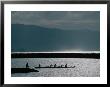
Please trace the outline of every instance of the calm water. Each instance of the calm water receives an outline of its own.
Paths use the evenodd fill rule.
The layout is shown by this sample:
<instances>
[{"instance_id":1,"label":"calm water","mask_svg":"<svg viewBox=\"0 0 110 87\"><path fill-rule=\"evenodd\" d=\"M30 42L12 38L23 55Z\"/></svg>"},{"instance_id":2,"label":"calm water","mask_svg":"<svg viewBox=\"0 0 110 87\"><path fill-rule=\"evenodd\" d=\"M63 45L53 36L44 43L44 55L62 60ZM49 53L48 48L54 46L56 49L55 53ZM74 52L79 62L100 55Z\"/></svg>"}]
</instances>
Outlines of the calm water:
<instances>
[{"instance_id":1,"label":"calm water","mask_svg":"<svg viewBox=\"0 0 110 87\"><path fill-rule=\"evenodd\" d=\"M26 63L28 62L30 67L32 68L37 67L40 63L41 65L42 66L47 66L51 64L57 64L57 66L68 64L68 66L77 66L74 68L43 68L37 69L39 72L22 73L16 73L12 74L12 77L96 77L100 76L100 59L89 59L73 58L22 58L18 59L12 59L11 65L12 63L12 68L16 68L14 67L19 68L17 67L21 68L25 67Z\"/></svg>"}]
</instances>

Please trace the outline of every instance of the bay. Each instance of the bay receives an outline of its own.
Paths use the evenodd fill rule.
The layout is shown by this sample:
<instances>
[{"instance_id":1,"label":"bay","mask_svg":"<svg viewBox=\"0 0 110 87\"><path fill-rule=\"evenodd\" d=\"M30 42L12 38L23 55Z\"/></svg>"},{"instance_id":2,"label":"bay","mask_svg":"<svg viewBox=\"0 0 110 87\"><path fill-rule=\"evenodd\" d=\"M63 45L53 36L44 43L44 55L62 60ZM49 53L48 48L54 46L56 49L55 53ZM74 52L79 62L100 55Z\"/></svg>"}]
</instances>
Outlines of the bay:
<instances>
[{"instance_id":1,"label":"bay","mask_svg":"<svg viewBox=\"0 0 110 87\"><path fill-rule=\"evenodd\" d=\"M23 58L15 59L13 58L11 62L11 67L14 68L25 68L26 66L27 61L28 63L30 67L30 68L34 68L34 70L36 66L37 68L39 64L41 64L42 67L56 64L58 66L64 65L67 64L69 66L75 66L75 68L38 68L37 69L39 72L22 73L15 73L10 75L13 77L99 77L100 75L100 59L94 59L78 58Z\"/></svg>"}]
</instances>

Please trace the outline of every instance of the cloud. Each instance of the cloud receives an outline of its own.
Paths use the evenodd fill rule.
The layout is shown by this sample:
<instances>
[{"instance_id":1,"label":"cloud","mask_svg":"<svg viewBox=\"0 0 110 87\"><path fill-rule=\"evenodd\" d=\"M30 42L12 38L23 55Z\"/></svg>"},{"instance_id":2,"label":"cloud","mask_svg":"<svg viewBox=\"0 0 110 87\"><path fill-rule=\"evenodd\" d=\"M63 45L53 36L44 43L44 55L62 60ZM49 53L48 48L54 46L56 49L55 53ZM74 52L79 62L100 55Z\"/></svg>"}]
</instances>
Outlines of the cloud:
<instances>
[{"instance_id":1,"label":"cloud","mask_svg":"<svg viewBox=\"0 0 110 87\"><path fill-rule=\"evenodd\" d=\"M13 11L11 17L12 15L12 24L21 24L34 25L50 28L55 28L68 30L69 29L85 29L100 30L100 12L98 11L34 11L36 12L32 11Z\"/></svg>"}]
</instances>

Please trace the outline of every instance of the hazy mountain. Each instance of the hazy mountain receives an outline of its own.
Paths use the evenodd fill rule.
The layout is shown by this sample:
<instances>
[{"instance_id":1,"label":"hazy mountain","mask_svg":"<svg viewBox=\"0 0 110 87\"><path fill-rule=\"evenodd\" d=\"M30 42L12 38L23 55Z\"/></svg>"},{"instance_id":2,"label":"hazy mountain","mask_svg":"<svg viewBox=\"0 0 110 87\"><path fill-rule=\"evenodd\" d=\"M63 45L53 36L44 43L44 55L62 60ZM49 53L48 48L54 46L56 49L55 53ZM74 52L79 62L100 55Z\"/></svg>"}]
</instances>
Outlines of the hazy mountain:
<instances>
[{"instance_id":1,"label":"hazy mountain","mask_svg":"<svg viewBox=\"0 0 110 87\"><path fill-rule=\"evenodd\" d=\"M12 47L12 51L54 51L71 50L76 50L93 51L99 51L100 49L100 33L99 31L95 31L87 29L75 29L71 30L65 29L67 30L55 29L51 29L38 26L30 25L16 24L12 24L11 39Z\"/></svg>"}]
</instances>

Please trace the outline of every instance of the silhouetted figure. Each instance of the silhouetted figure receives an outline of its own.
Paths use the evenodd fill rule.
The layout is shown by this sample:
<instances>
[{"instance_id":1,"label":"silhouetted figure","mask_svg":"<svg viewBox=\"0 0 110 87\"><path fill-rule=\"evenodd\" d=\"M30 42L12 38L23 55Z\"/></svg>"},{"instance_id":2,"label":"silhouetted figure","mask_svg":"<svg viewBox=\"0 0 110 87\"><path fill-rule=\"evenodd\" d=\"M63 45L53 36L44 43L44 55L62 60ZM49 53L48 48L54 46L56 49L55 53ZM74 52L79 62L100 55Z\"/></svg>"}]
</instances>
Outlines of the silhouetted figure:
<instances>
[{"instance_id":1,"label":"silhouetted figure","mask_svg":"<svg viewBox=\"0 0 110 87\"><path fill-rule=\"evenodd\" d=\"M39 69L41 67L40 63L39 65Z\"/></svg>"},{"instance_id":2,"label":"silhouetted figure","mask_svg":"<svg viewBox=\"0 0 110 87\"><path fill-rule=\"evenodd\" d=\"M67 68L67 64L66 63L65 68Z\"/></svg>"},{"instance_id":3,"label":"silhouetted figure","mask_svg":"<svg viewBox=\"0 0 110 87\"><path fill-rule=\"evenodd\" d=\"M61 65L62 68L64 65Z\"/></svg>"},{"instance_id":4,"label":"silhouetted figure","mask_svg":"<svg viewBox=\"0 0 110 87\"><path fill-rule=\"evenodd\" d=\"M51 63L50 67L54 66L52 65Z\"/></svg>"},{"instance_id":5,"label":"silhouetted figure","mask_svg":"<svg viewBox=\"0 0 110 87\"><path fill-rule=\"evenodd\" d=\"M75 68L77 66L71 66L71 68Z\"/></svg>"},{"instance_id":6,"label":"silhouetted figure","mask_svg":"<svg viewBox=\"0 0 110 87\"><path fill-rule=\"evenodd\" d=\"M29 66L27 62L26 64L26 68L29 68Z\"/></svg>"},{"instance_id":7,"label":"silhouetted figure","mask_svg":"<svg viewBox=\"0 0 110 87\"><path fill-rule=\"evenodd\" d=\"M71 67L73 68L77 67L75 66Z\"/></svg>"},{"instance_id":8,"label":"silhouetted figure","mask_svg":"<svg viewBox=\"0 0 110 87\"><path fill-rule=\"evenodd\" d=\"M56 67L56 64L53 66Z\"/></svg>"}]
</instances>

